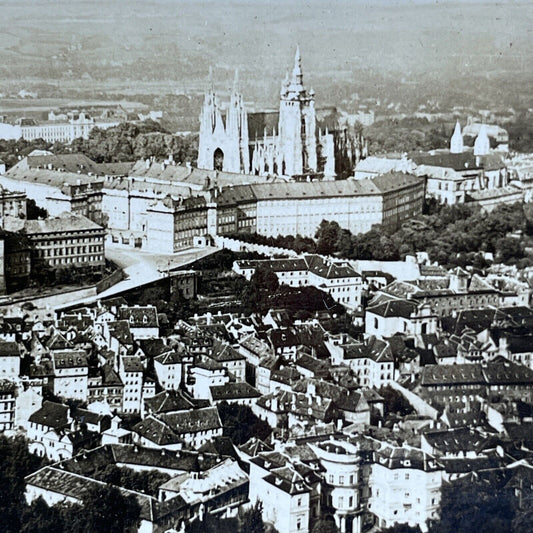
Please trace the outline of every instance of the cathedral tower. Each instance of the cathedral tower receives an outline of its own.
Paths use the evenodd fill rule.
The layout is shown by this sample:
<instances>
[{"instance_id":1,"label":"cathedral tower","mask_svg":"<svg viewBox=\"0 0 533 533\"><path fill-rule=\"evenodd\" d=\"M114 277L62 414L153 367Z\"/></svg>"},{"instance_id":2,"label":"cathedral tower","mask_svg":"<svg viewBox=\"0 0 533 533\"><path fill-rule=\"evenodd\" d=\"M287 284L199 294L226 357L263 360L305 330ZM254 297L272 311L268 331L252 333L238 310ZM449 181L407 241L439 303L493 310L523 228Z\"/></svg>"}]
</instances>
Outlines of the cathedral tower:
<instances>
[{"instance_id":1,"label":"cathedral tower","mask_svg":"<svg viewBox=\"0 0 533 533\"><path fill-rule=\"evenodd\" d=\"M464 149L463 138L459 121L457 121L450 143L450 152L455 154L462 153Z\"/></svg>"},{"instance_id":2,"label":"cathedral tower","mask_svg":"<svg viewBox=\"0 0 533 533\"><path fill-rule=\"evenodd\" d=\"M488 155L490 151L490 142L485 124L481 124L479 132L475 140L474 147L474 155L479 156Z\"/></svg>"},{"instance_id":3,"label":"cathedral tower","mask_svg":"<svg viewBox=\"0 0 533 533\"><path fill-rule=\"evenodd\" d=\"M281 161L280 173L288 176L301 175L307 172L317 172L317 166L316 116L314 102L314 94L312 90L308 92L304 87L299 47L297 47L294 66L291 77L287 76L282 86L280 97L279 130L279 154Z\"/></svg>"},{"instance_id":4,"label":"cathedral tower","mask_svg":"<svg viewBox=\"0 0 533 533\"><path fill-rule=\"evenodd\" d=\"M200 117L200 130L198 156L198 168L212 170L219 170L237 173L247 173L249 169L248 134L248 128L247 115L242 96L239 91L238 72L235 73L235 79L228 109L224 119L213 88L212 75L210 70L210 82L204 98L204 102Z\"/></svg>"}]
</instances>

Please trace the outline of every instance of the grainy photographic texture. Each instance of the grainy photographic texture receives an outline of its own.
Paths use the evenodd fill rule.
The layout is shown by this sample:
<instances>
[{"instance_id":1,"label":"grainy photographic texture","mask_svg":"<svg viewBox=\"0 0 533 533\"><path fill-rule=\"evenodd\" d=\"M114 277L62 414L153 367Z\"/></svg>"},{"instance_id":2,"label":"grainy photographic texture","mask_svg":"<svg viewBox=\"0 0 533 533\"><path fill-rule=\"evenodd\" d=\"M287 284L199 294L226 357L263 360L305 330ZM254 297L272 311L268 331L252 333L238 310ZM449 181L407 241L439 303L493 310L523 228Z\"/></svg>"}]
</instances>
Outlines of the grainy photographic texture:
<instances>
[{"instance_id":1,"label":"grainy photographic texture","mask_svg":"<svg viewBox=\"0 0 533 533\"><path fill-rule=\"evenodd\" d=\"M285 0L4 0L0 7L0 527L1 533L432 533L530 533L533 529L533 313L531 302L533 263L533 2L504 0Z\"/></svg>"}]
</instances>

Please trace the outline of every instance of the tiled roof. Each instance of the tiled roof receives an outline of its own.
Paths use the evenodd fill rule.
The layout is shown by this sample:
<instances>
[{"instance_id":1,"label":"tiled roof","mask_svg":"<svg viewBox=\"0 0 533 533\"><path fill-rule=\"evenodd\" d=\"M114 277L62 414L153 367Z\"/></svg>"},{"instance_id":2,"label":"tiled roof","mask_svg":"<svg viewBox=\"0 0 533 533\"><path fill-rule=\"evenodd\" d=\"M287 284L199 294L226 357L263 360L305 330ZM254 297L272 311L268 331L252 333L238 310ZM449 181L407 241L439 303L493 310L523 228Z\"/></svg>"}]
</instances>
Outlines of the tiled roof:
<instances>
[{"instance_id":1,"label":"tiled roof","mask_svg":"<svg viewBox=\"0 0 533 533\"><path fill-rule=\"evenodd\" d=\"M161 419L178 435L201 432L211 430L222 429L222 424L216 407L208 407L189 411L160 415Z\"/></svg>"},{"instance_id":2,"label":"tiled roof","mask_svg":"<svg viewBox=\"0 0 533 533\"><path fill-rule=\"evenodd\" d=\"M217 386L211 386L210 390L213 401L219 401L250 398L258 398L262 394L249 384L245 382L230 382L223 385Z\"/></svg>"},{"instance_id":3,"label":"tiled roof","mask_svg":"<svg viewBox=\"0 0 533 533\"><path fill-rule=\"evenodd\" d=\"M123 356L121 360L123 367L124 371L134 373L142 373L144 368L139 357L135 356Z\"/></svg>"},{"instance_id":4,"label":"tiled roof","mask_svg":"<svg viewBox=\"0 0 533 533\"><path fill-rule=\"evenodd\" d=\"M145 400L145 406L154 413L161 413L181 411L188 411L194 407L194 403L185 397L185 395L180 391L165 391Z\"/></svg>"},{"instance_id":5,"label":"tiled roof","mask_svg":"<svg viewBox=\"0 0 533 533\"><path fill-rule=\"evenodd\" d=\"M88 367L88 361L85 352L77 350L67 350L62 352L57 351L52 354L53 359L55 368L57 370L61 368L73 368Z\"/></svg>"},{"instance_id":6,"label":"tiled roof","mask_svg":"<svg viewBox=\"0 0 533 533\"><path fill-rule=\"evenodd\" d=\"M103 486L105 483L60 469L53 466L47 466L30 475L25 478L26 485L35 486L58 494L62 494L81 502L84 498L92 486ZM150 520L153 518L152 509L152 505L158 502L149 496L120 488L124 495L133 494L140 505L140 517L146 520Z\"/></svg>"},{"instance_id":7,"label":"tiled roof","mask_svg":"<svg viewBox=\"0 0 533 533\"><path fill-rule=\"evenodd\" d=\"M412 314L416 312L417 308L417 304L408 300L402 300L390 300L380 304L373 306L367 308L367 312L384 317L397 317L410 318Z\"/></svg>"},{"instance_id":8,"label":"tiled roof","mask_svg":"<svg viewBox=\"0 0 533 533\"><path fill-rule=\"evenodd\" d=\"M121 342L122 344L131 345L133 344L133 340L130 329L129 322L125 320L119 320L117 321L112 321L108 322L108 327L111 335Z\"/></svg>"},{"instance_id":9,"label":"tiled roof","mask_svg":"<svg viewBox=\"0 0 533 533\"><path fill-rule=\"evenodd\" d=\"M158 327L158 322L157 307L151 306L144 306L122 307L119 311L119 317L121 320L125 320L131 325L129 326L137 328L144 327L149 328Z\"/></svg>"},{"instance_id":10,"label":"tiled roof","mask_svg":"<svg viewBox=\"0 0 533 533\"><path fill-rule=\"evenodd\" d=\"M140 435L146 439L158 445L162 446L174 444L181 442L181 440L175 432L164 422L150 415L132 427L132 431Z\"/></svg>"},{"instance_id":11,"label":"tiled roof","mask_svg":"<svg viewBox=\"0 0 533 533\"><path fill-rule=\"evenodd\" d=\"M33 413L29 418L29 422L38 424L56 429L61 429L69 425L69 407L64 405L48 401L44 401L41 408Z\"/></svg>"},{"instance_id":12,"label":"tiled roof","mask_svg":"<svg viewBox=\"0 0 533 533\"><path fill-rule=\"evenodd\" d=\"M430 455L419 449L408 447L396 447L385 445L384 447L375 452L376 458L376 463L384 466L389 469L409 468L426 471L431 471L442 470L443 466L439 463Z\"/></svg>"},{"instance_id":13,"label":"tiled roof","mask_svg":"<svg viewBox=\"0 0 533 533\"><path fill-rule=\"evenodd\" d=\"M27 220L23 221L23 229L25 233L31 236L40 234L59 233L64 233L82 231L97 231L103 235L104 231L103 228L86 217L75 213L66 212L54 217L49 217L45 219L31 220ZM5 222L13 220L10 216ZM22 228L13 229L14 232Z\"/></svg>"}]
</instances>

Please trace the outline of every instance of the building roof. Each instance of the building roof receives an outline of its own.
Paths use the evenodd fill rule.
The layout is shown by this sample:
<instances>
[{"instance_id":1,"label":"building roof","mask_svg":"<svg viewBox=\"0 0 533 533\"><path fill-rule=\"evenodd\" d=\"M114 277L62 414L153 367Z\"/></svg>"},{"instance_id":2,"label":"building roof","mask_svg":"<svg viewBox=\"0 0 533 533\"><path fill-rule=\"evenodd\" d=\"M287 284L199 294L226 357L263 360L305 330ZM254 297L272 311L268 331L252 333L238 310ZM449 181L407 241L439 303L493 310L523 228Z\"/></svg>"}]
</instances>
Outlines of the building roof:
<instances>
[{"instance_id":1,"label":"building roof","mask_svg":"<svg viewBox=\"0 0 533 533\"><path fill-rule=\"evenodd\" d=\"M456 171L474 170L483 168L486 170L491 170L505 168L505 164L499 155L495 154L491 154L475 157L473 150L465 150L459 153L452 153L448 150L440 150L431 152L423 152L411 153L408 157L418 165L422 165L447 168L450 168Z\"/></svg>"},{"instance_id":2,"label":"building roof","mask_svg":"<svg viewBox=\"0 0 533 533\"><path fill-rule=\"evenodd\" d=\"M161 414L160 418L178 435L221 429L223 427L216 407L207 407L183 412Z\"/></svg>"},{"instance_id":3,"label":"building roof","mask_svg":"<svg viewBox=\"0 0 533 533\"><path fill-rule=\"evenodd\" d=\"M498 385L529 385L533 386L533 370L521 365L516 364L503 358L499 358L490 363L472 364L444 365L427 365L422 369L421 384L424 386L447 385L487 385L491 386Z\"/></svg>"},{"instance_id":4,"label":"building roof","mask_svg":"<svg viewBox=\"0 0 533 533\"><path fill-rule=\"evenodd\" d=\"M19 346L17 342L5 341L0 341L0 357L20 357L20 350Z\"/></svg>"},{"instance_id":5,"label":"building roof","mask_svg":"<svg viewBox=\"0 0 533 533\"><path fill-rule=\"evenodd\" d=\"M190 410L194 407L194 403L192 401L185 397L184 393L180 391L164 391L150 398L145 399L145 406L151 411L155 413L166 413L180 411L186 411Z\"/></svg>"},{"instance_id":6,"label":"building roof","mask_svg":"<svg viewBox=\"0 0 533 533\"><path fill-rule=\"evenodd\" d=\"M62 494L81 502L92 486L103 486L105 483L51 466L47 466L31 474L25 478L26 485L35 486L58 494ZM118 487L119 489L125 495L133 494L140 505L140 517L147 520L152 520L153 516L152 505L158 502L149 496Z\"/></svg>"},{"instance_id":7,"label":"building roof","mask_svg":"<svg viewBox=\"0 0 533 533\"><path fill-rule=\"evenodd\" d=\"M30 422L44 426L51 427L55 429L61 429L65 427L70 423L69 416L69 407L65 405L44 400L41 408L33 413L29 418L29 422Z\"/></svg>"},{"instance_id":8,"label":"building roof","mask_svg":"<svg viewBox=\"0 0 533 533\"><path fill-rule=\"evenodd\" d=\"M379 304L368 307L367 312L386 318L397 317L410 318L412 314L416 312L418 304L404 299L400 299L396 300L389 300Z\"/></svg>"},{"instance_id":9,"label":"building roof","mask_svg":"<svg viewBox=\"0 0 533 533\"><path fill-rule=\"evenodd\" d=\"M64 350L60 351L56 351L52 353L52 357L54 362L54 366L56 370L63 368L83 368L88 367L88 362L87 357L84 351L80 350Z\"/></svg>"},{"instance_id":10,"label":"building roof","mask_svg":"<svg viewBox=\"0 0 533 533\"><path fill-rule=\"evenodd\" d=\"M444 469L442 465L436 461L434 457L419 449L406 446L400 447L386 445L375 452L376 459L376 463L390 469L394 469L409 468L426 471L435 471Z\"/></svg>"},{"instance_id":11,"label":"building roof","mask_svg":"<svg viewBox=\"0 0 533 533\"><path fill-rule=\"evenodd\" d=\"M145 306L120 307L119 311L119 318L122 320L126 320L131 327L138 328L151 328L158 327L158 320L157 307L150 305Z\"/></svg>"},{"instance_id":12,"label":"building roof","mask_svg":"<svg viewBox=\"0 0 533 533\"><path fill-rule=\"evenodd\" d=\"M213 401L222 401L242 399L257 398L261 396L260 392L249 384L245 382L229 382L225 384L217 386L211 386L210 391Z\"/></svg>"},{"instance_id":13,"label":"building roof","mask_svg":"<svg viewBox=\"0 0 533 533\"><path fill-rule=\"evenodd\" d=\"M147 440L160 446L171 445L181 442L180 437L175 432L170 429L166 423L151 415L136 424L132 427L132 431L138 434Z\"/></svg>"}]
</instances>

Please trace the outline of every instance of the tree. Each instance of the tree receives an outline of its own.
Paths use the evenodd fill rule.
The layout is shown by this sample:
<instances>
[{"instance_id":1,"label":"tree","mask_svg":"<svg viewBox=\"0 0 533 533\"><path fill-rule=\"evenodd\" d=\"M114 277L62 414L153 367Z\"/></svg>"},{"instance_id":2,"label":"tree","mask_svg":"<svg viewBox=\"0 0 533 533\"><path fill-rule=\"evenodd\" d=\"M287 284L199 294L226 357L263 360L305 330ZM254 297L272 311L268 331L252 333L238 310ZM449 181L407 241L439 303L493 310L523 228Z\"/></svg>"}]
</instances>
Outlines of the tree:
<instances>
[{"instance_id":1,"label":"tree","mask_svg":"<svg viewBox=\"0 0 533 533\"><path fill-rule=\"evenodd\" d=\"M339 533L339 530L332 515L325 515L318 519L312 526L311 533Z\"/></svg>"},{"instance_id":2,"label":"tree","mask_svg":"<svg viewBox=\"0 0 533 533\"><path fill-rule=\"evenodd\" d=\"M262 517L263 507L262 502L259 500L257 500L253 507L244 511L239 529L244 533L265 533L265 525Z\"/></svg>"},{"instance_id":3,"label":"tree","mask_svg":"<svg viewBox=\"0 0 533 533\"><path fill-rule=\"evenodd\" d=\"M233 443L238 446L248 441L251 437L255 437L264 440L271 434L272 430L268 423L258 418L248 406L233 403L221 402L217 407L224 428L223 433L232 439Z\"/></svg>"},{"instance_id":4,"label":"tree","mask_svg":"<svg viewBox=\"0 0 533 533\"><path fill-rule=\"evenodd\" d=\"M87 532L105 531L109 533L122 533L129 528L136 527L138 523L140 514L140 505L134 496L129 494L125 495L118 488L107 485L91 485L83 499L84 512L87 525Z\"/></svg>"},{"instance_id":5,"label":"tree","mask_svg":"<svg viewBox=\"0 0 533 533\"><path fill-rule=\"evenodd\" d=\"M66 529L62 514L59 507L49 507L41 496L31 503L31 505L26 507L22 515L20 533L62 533Z\"/></svg>"},{"instance_id":6,"label":"tree","mask_svg":"<svg viewBox=\"0 0 533 533\"><path fill-rule=\"evenodd\" d=\"M43 465L43 460L29 453L25 439L18 437L12 440L0 435L0 530L4 533L17 533L20 529L22 516L25 506L25 477L39 468Z\"/></svg>"},{"instance_id":7,"label":"tree","mask_svg":"<svg viewBox=\"0 0 533 533\"><path fill-rule=\"evenodd\" d=\"M47 210L41 207L37 206L37 205L34 199L28 198L26 206L26 218L29 220L34 220L40 218L47 218L48 214Z\"/></svg>"},{"instance_id":8,"label":"tree","mask_svg":"<svg viewBox=\"0 0 533 533\"><path fill-rule=\"evenodd\" d=\"M442 493L440 521L431 528L431 533L469 533L477 530L482 523L484 533L499 533L512 531L512 523L514 516L515 501L512 492L505 488L504 481L497 478L478 479L469 476L443 486Z\"/></svg>"},{"instance_id":9,"label":"tree","mask_svg":"<svg viewBox=\"0 0 533 533\"><path fill-rule=\"evenodd\" d=\"M337 249L337 243L341 234L341 229L338 223L334 221L330 222L325 220L322 220L315 235L317 242L316 250L318 254L331 255L335 253Z\"/></svg>"}]
</instances>

